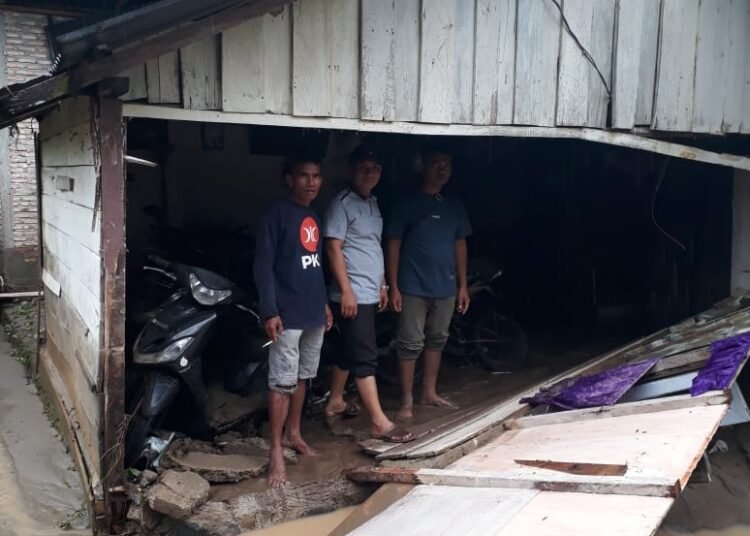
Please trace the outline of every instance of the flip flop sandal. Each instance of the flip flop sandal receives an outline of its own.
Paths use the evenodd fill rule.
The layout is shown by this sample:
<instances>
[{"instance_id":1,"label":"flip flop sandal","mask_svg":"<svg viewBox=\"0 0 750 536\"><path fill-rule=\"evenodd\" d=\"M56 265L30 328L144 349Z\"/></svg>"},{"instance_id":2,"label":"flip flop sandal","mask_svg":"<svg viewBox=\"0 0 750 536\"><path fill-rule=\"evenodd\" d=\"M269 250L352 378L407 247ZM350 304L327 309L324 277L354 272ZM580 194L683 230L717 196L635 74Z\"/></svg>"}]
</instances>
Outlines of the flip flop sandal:
<instances>
[{"instance_id":1,"label":"flip flop sandal","mask_svg":"<svg viewBox=\"0 0 750 536\"><path fill-rule=\"evenodd\" d=\"M332 418L336 417L351 418L358 416L361 412L361 409L354 402L347 401L345 408L343 410L336 412L326 412L325 415L326 418Z\"/></svg>"},{"instance_id":2,"label":"flip flop sandal","mask_svg":"<svg viewBox=\"0 0 750 536\"><path fill-rule=\"evenodd\" d=\"M371 438L393 443L406 443L414 440L415 438L414 434L396 423L389 431L379 434L373 434Z\"/></svg>"}]
</instances>

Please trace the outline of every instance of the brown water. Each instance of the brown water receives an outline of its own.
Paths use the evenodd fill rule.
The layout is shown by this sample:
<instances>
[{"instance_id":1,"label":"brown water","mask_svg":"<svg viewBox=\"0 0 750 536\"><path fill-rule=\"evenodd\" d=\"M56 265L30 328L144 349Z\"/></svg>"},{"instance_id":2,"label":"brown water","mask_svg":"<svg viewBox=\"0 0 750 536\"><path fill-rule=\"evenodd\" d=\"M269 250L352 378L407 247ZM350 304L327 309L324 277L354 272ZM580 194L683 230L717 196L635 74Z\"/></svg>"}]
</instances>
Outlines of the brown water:
<instances>
[{"instance_id":1,"label":"brown water","mask_svg":"<svg viewBox=\"0 0 750 536\"><path fill-rule=\"evenodd\" d=\"M336 527L356 509L352 506L328 513L309 517L284 523L270 527L244 533L244 535L261 536L291 536L303 534L306 536L328 536L331 532Z\"/></svg>"}]
</instances>

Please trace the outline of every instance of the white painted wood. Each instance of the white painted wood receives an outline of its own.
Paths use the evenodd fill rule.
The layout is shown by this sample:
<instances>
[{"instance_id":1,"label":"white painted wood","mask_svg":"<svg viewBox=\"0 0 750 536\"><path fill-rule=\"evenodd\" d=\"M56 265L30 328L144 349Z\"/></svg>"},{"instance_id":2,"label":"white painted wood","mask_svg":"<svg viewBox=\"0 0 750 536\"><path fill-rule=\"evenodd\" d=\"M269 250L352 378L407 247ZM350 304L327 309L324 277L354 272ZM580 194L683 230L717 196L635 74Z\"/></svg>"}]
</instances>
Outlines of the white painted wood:
<instances>
[{"instance_id":1,"label":"white painted wood","mask_svg":"<svg viewBox=\"0 0 750 536\"><path fill-rule=\"evenodd\" d=\"M612 123L615 128L632 128L636 125L650 124L652 115L655 71L657 52L660 0L618 0L617 5L617 26L613 68L614 76L612 87Z\"/></svg>"},{"instance_id":2,"label":"white painted wood","mask_svg":"<svg viewBox=\"0 0 750 536\"><path fill-rule=\"evenodd\" d=\"M183 107L193 109L221 109L221 101L220 45L218 36L213 36L194 42L180 50L180 60Z\"/></svg>"},{"instance_id":3,"label":"white painted wood","mask_svg":"<svg viewBox=\"0 0 750 536\"><path fill-rule=\"evenodd\" d=\"M453 86L451 114L452 122L470 124L473 118L473 103L474 91L473 87L475 47L475 1L459 1L454 4L455 13L454 18L455 28L454 32L453 73L452 78Z\"/></svg>"},{"instance_id":4,"label":"white painted wood","mask_svg":"<svg viewBox=\"0 0 750 536\"><path fill-rule=\"evenodd\" d=\"M743 100L743 115L742 124L739 130L743 133L750 133L750 54L745 53L745 82ZM750 28L750 6L747 6L746 28ZM746 31L746 39L750 40Z\"/></svg>"},{"instance_id":5,"label":"white painted wood","mask_svg":"<svg viewBox=\"0 0 750 536\"><path fill-rule=\"evenodd\" d=\"M175 104L180 104L180 86L179 57L177 51L172 51L147 62L146 67L146 72L148 99L148 103Z\"/></svg>"},{"instance_id":6,"label":"white painted wood","mask_svg":"<svg viewBox=\"0 0 750 536\"><path fill-rule=\"evenodd\" d=\"M251 112L265 112L265 49L262 18L253 18L222 33L222 108L226 111ZM278 89L283 93L283 87Z\"/></svg>"},{"instance_id":7,"label":"white painted wood","mask_svg":"<svg viewBox=\"0 0 750 536\"><path fill-rule=\"evenodd\" d=\"M639 64L638 85L638 91L635 121L635 125L650 125L653 118L654 100L660 25L661 0L647 0L644 9L642 26L643 30L641 40L641 52Z\"/></svg>"},{"instance_id":8,"label":"white painted wood","mask_svg":"<svg viewBox=\"0 0 750 536\"><path fill-rule=\"evenodd\" d=\"M92 223L94 219L94 211L90 208L81 205L73 204L52 196L45 194L42 220L67 234L91 251L98 254L100 247L100 212L96 217L96 226L92 231Z\"/></svg>"},{"instance_id":9,"label":"white painted wood","mask_svg":"<svg viewBox=\"0 0 750 536\"><path fill-rule=\"evenodd\" d=\"M339 118L315 118L297 117L269 114L251 114L188 110L165 107L125 103L123 110L125 117L145 117L161 119L295 127L332 129L354 131L411 134L467 136L486 136L530 138L575 139L626 147L734 168L750 170L750 158L723 153L708 151L685 145L649 138L634 134L583 128L505 126L495 125L445 125L404 122L378 122Z\"/></svg>"},{"instance_id":10,"label":"white painted wood","mask_svg":"<svg viewBox=\"0 0 750 536\"><path fill-rule=\"evenodd\" d=\"M391 116L386 116L386 120L409 121L416 121L418 116L418 104L419 88L421 9L420 0L397 0L395 4L394 73L394 89L395 113Z\"/></svg>"},{"instance_id":11,"label":"white painted wood","mask_svg":"<svg viewBox=\"0 0 750 536\"><path fill-rule=\"evenodd\" d=\"M474 91L473 124L511 124L513 117L513 107L515 44L516 0L477 0L476 11L476 34L474 64Z\"/></svg>"},{"instance_id":12,"label":"white painted wood","mask_svg":"<svg viewBox=\"0 0 750 536\"><path fill-rule=\"evenodd\" d=\"M422 21L419 92L419 121L430 123L448 123L452 122L453 66L455 52L456 18L457 0L422 0Z\"/></svg>"},{"instance_id":13,"label":"white painted wood","mask_svg":"<svg viewBox=\"0 0 750 536\"><path fill-rule=\"evenodd\" d=\"M371 120L384 120L395 116L394 88L395 12L395 7L394 3L377 0L362 0L362 16L361 99L360 118Z\"/></svg>"},{"instance_id":14,"label":"white painted wood","mask_svg":"<svg viewBox=\"0 0 750 536\"><path fill-rule=\"evenodd\" d=\"M42 281L45 286L48 290L50 292L56 296L60 296L61 290L61 286L59 282L46 270L43 270Z\"/></svg>"},{"instance_id":15,"label":"white painted wood","mask_svg":"<svg viewBox=\"0 0 750 536\"><path fill-rule=\"evenodd\" d=\"M698 24L698 16L699 0L662 0L662 21L655 108L652 127L658 130L689 131L692 125L695 72L695 60Z\"/></svg>"},{"instance_id":16,"label":"white painted wood","mask_svg":"<svg viewBox=\"0 0 750 536\"><path fill-rule=\"evenodd\" d=\"M47 167L74 166L94 166L93 143L91 133L91 123L87 121L71 126L70 130L61 132L42 141L42 165Z\"/></svg>"},{"instance_id":17,"label":"white painted wood","mask_svg":"<svg viewBox=\"0 0 750 536\"><path fill-rule=\"evenodd\" d=\"M64 263L87 290L98 299L101 295L101 260L98 254L87 248L70 235L47 223L43 223L44 247Z\"/></svg>"},{"instance_id":18,"label":"white painted wood","mask_svg":"<svg viewBox=\"0 0 750 536\"><path fill-rule=\"evenodd\" d=\"M536 0L518 0L514 118L514 124L521 125L551 126L555 124L557 89L557 66L559 51L561 24L559 13L550 1L540 2Z\"/></svg>"},{"instance_id":19,"label":"white painted wood","mask_svg":"<svg viewBox=\"0 0 750 536\"><path fill-rule=\"evenodd\" d=\"M730 0L730 5L725 7L729 12L729 31L723 76L724 80L723 86L724 94L722 130L726 132L736 133L740 132L743 112L743 99L745 94L750 101L750 85L745 89L745 79L746 63L750 48L750 3L746 0Z\"/></svg>"},{"instance_id":20,"label":"white painted wood","mask_svg":"<svg viewBox=\"0 0 750 536\"><path fill-rule=\"evenodd\" d=\"M292 90L293 114L299 116L329 116L332 105L331 99L330 74L328 47L327 18L326 0L298 0L293 5L292 33L293 37L293 83Z\"/></svg>"},{"instance_id":21,"label":"white painted wood","mask_svg":"<svg viewBox=\"0 0 750 536\"><path fill-rule=\"evenodd\" d=\"M724 83L716 83L724 77L725 69L725 59L728 52L729 42L731 2L726 0L701 0L699 5L698 24L698 36L695 63L695 82L693 110L692 132L720 132L722 127L726 89Z\"/></svg>"},{"instance_id":22,"label":"white painted wood","mask_svg":"<svg viewBox=\"0 0 750 536\"><path fill-rule=\"evenodd\" d=\"M562 35L558 87L557 125L605 127L609 96L598 74L569 33L563 28ZM564 12L572 30L592 57L605 78L607 84L610 85L611 57L614 26L614 0L569 0L564 3Z\"/></svg>"},{"instance_id":23,"label":"white painted wood","mask_svg":"<svg viewBox=\"0 0 750 536\"><path fill-rule=\"evenodd\" d=\"M42 167L42 191L46 194L64 201L93 209L95 204L96 196L96 181L97 177L95 167L91 166L55 166L55 167ZM73 183L73 191L62 191L57 186L57 181L62 178L72 179Z\"/></svg>"},{"instance_id":24,"label":"white painted wood","mask_svg":"<svg viewBox=\"0 0 750 536\"><path fill-rule=\"evenodd\" d=\"M130 68L119 75L120 76L129 78L129 91L119 98L124 101L129 101L145 99L147 95L145 64L141 64Z\"/></svg>"},{"instance_id":25,"label":"white painted wood","mask_svg":"<svg viewBox=\"0 0 750 536\"><path fill-rule=\"evenodd\" d=\"M359 32L360 26L359 1L345 0L328 0L326 4L327 12L327 32L326 45L328 49L330 70L331 108L330 115L334 117L359 118L360 68L360 51Z\"/></svg>"},{"instance_id":26,"label":"white painted wood","mask_svg":"<svg viewBox=\"0 0 750 536\"><path fill-rule=\"evenodd\" d=\"M273 113L291 113L291 68L292 56L291 11L290 6L286 6L278 15L267 14L263 16L264 53L265 111Z\"/></svg>"},{"instance_id":27,"label":"white painted wood","mask_svg":"<svg viewBox=\"0 0 750 536\"><path fill-rule=\"evenodd\" d=\"M488 488L471 488L444 486L418 486L371 520L349 533L352 536L379 536L391 534L407 534L415 536L434 536L445 535L480 536L495 534L539 493L533 490L508 490Z\"/></svg>"},{"instance_id":28,"label":"white painted wood","mask_svg":"<svg viewBox=\"0 0 750 536\"><path fill-rule=\"evenodd\" d=\"M82 125L86 125L86 134L90 133L91 113L91 103L89 97L72 97L62 101L59 106L51 110L40 119L40 127L39 136L41 141L44 142L64 132L67 132L73 128Z\"/></svg>"}]
</instances>

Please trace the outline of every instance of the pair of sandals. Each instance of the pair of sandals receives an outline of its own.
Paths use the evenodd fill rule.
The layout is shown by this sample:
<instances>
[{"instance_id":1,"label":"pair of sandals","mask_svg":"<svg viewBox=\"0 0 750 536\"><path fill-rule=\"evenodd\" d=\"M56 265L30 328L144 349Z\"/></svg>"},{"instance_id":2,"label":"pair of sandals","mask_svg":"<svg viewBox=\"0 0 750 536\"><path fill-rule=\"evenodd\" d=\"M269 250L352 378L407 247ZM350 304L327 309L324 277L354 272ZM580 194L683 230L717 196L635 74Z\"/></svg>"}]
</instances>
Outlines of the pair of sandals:
<instances>
[{"instance_id":1,"label":"pair of sandals","mask_svg":"<svg viewBox=\"0 0 750 536\"><path fill-rule=\"evenodd\" d=\"M371 438L392 443L406 443L415 439L414 434L398 424L394 424L388 431L378 434L372 434ZM361 410L358 405L348 400L344 409L337 412L325 412L325 416L327 420L333 419L338 417L345 418L354 418L361 414Z\"/></svg>"}]
</instances>

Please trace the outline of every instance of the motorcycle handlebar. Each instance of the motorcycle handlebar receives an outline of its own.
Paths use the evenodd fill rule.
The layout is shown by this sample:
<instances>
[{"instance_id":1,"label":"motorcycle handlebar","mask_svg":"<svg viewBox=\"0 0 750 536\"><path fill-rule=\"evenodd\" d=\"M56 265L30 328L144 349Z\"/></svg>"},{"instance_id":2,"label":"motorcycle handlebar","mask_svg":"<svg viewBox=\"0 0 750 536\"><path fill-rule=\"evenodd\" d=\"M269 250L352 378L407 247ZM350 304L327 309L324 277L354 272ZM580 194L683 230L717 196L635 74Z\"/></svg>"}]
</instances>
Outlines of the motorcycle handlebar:
<instances>
[{"instance_id":1,"label":"motorcycle handlebar","mask_svg":"<svg viewBox=\"0 0 750 536\"><path fill-rule=\"evenodd\" d=\"M157 255L153 254L149 254L151 255L148 255L148 260L157 266L164 269L168 268L170 264L170 262Z\"/></svg>"}]
</instances>

